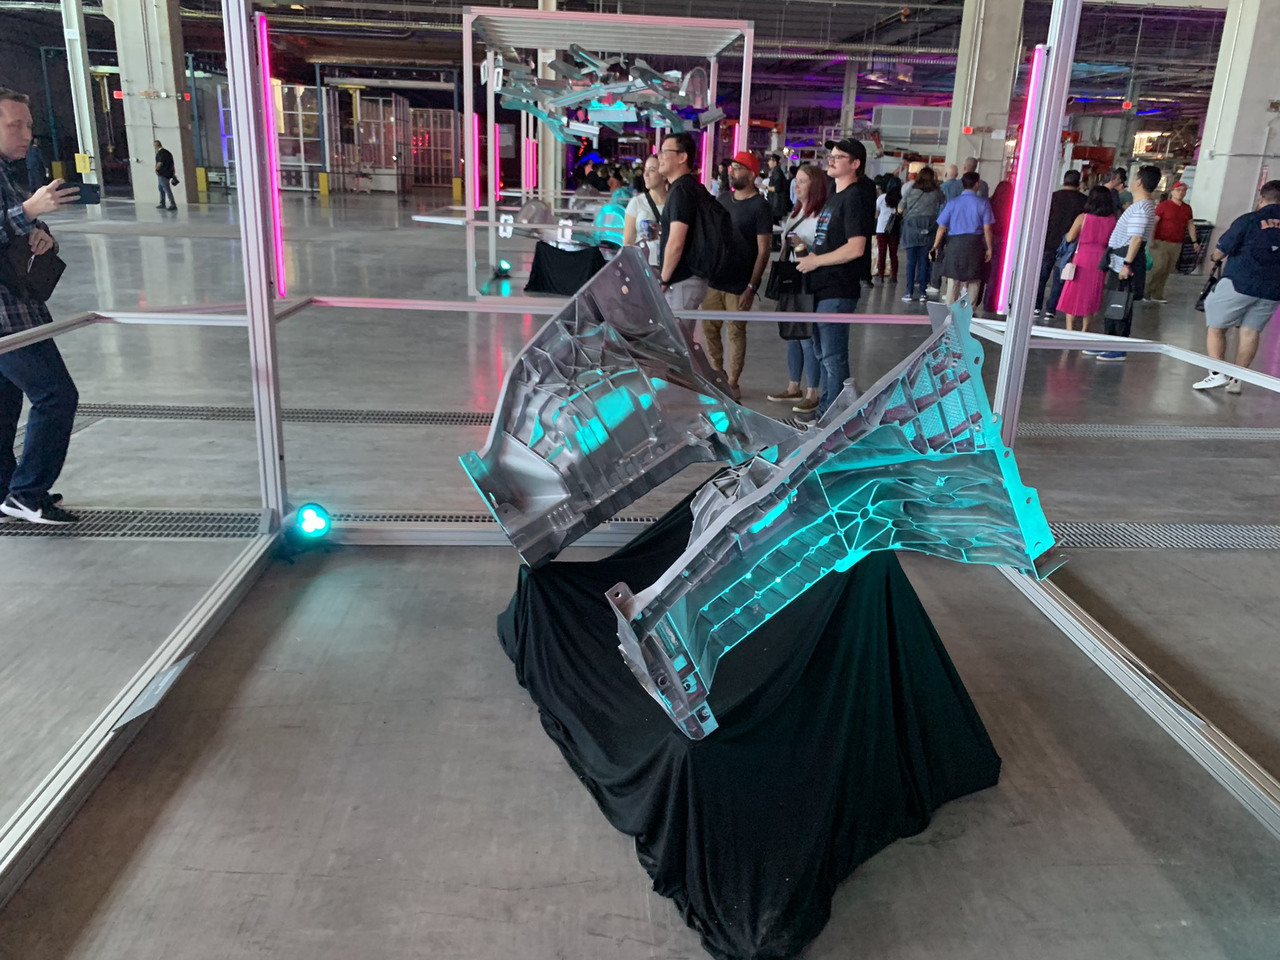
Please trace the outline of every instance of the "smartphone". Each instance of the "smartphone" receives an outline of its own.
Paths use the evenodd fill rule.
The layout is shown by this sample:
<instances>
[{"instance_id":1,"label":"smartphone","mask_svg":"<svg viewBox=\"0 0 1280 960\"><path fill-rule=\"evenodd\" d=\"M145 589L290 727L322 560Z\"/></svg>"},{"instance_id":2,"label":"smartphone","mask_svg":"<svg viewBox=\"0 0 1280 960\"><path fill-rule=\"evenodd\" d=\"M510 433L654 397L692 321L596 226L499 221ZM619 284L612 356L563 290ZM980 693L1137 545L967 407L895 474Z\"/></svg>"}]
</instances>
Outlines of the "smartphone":
<instances>
[{"instance_id":1,"label":"smartphone","mask_svg":"<svg viewBox=\"0 0 1280 960\"><path fill-rule=\"evenodd\" d=\"M101 200L101 186L98 184L91 184L81 183L79 186L79 193L78 198L70 202L76 204L100 204ZM74 186L74 184L68 184L68 186Z\"/></svg>"}]
</instances>

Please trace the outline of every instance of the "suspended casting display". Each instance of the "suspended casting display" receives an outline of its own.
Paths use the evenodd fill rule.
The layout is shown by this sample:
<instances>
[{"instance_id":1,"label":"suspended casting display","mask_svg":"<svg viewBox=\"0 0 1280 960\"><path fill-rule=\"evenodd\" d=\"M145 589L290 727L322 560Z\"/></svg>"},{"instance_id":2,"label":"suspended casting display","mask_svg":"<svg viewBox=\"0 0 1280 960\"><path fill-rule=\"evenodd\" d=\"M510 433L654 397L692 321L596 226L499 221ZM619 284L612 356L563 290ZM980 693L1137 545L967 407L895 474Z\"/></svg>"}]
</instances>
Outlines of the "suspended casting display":
<instances>
[{"instance_id":1,"label":"suspended casting display","mask_svg":"<svg viewBox=\"0 0 1280 960\"><path fill-rule=\"evenodd\" d=\"M710 103L707 71L699 66L685 73L679 71L657 72L639 57L628 64L621 56L604 59L589 54L576 44L570 44L568 50L574 64L557 58L547 65L556 76L542 79L513 49L496 55L491 77L486 67L482 69L481 82L494 84L494 90L502 95L501 106L526 112L545 124L560 141L575 145L582 136L597 144L602 127L622 133L626 123L647 122L651 127L668 129L675 132L699 130L724 118L725 114Z\"/></svg>"},{"instance_id":2,"label":"suspended casting display","mask_svg":"<svg viewBox=\"0 0 1280 960\"><path fill-rule=\"evenodd\" d=\"M687 736L699 740L717 728L708 698L718 659L832 571L847 570L872 551L906 549L960 561L1008 566L1034 576L1047 575L1046 554L1055 543L1035 491L1021 482L1012 452L1003 444L979 375L984 353L969 329L973 311L962 300L924 343L865 393L850 383L815 426L802 431L739 405L669 310L640 252L627 247L530 341L507 376L487 444L460 459L487 505L526 563L539 564L692 462L721 461L731 468L704 485L693 500L694 525L687 550L659 579L638 593L619 583L606 595L618 618L620 649L635 676Z\"/></svg>"}]
</instances>

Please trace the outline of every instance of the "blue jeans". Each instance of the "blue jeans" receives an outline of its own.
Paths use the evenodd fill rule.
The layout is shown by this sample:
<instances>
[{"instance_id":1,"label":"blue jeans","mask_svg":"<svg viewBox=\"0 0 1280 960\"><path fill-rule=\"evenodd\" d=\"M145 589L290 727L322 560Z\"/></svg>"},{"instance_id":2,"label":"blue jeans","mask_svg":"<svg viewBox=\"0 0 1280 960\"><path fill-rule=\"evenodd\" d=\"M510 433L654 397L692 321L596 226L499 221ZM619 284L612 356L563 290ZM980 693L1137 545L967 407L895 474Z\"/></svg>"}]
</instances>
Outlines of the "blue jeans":
<instances>
[{"instance_id":1,"label":"blue jeans","mask_svg":"<svg viewBox=\"0 0 1280 960\"><path fill-rule=\"evenodd\" d=\"M787 340L786 347L789 379L798 384L805 380L809 388L817 388L820 382L820 369L812 337L801 340Z\"/></svg>"},{"instance_id":2,"label":"blue jeans","mask_svg":"<svg viewBox=\"0 0 1280 960\"><path fill-rule=\"evenodd\" d=\"M928 258L929 245L906 247L906 296L921 296L925 295L929 280L931 263Z\"/></svg>"},{"instance_id":3,"label":"blue jeans","mask_svg":"<svg viewBox=\"0 0 1280 960\"><path fill-rule=\"evenodd\" d=\"M160 205L166 205L166 199L168 206L177 207L169 178L157 176L160 200Z\"/></svg>"},{"instance_id":4,"label":"blue jeans","mask_svg":"<svg viewBox=\"0 0 1280 960\"><path fill-rule=\"evenodd\" d=\"M848 353L849 327L843 323L815 323L812 340L815 354L821 369L821 391L817 413L821 417L843 389L845 380L849 378L850 368ZM859 300L855 297L820 300L816 303L815 313L854 313Z\"/></svg>"},{"instance_id":5,"label":"blue jeans","mask_svg":"<svg viewBox=\"0 0 1280 960\"><path fill-rule=\"evenodd\" d=\"M46 340L0 355L0 497L7 491L32 507L42 503L63 468L78 402L78 392L54 342ZM31 409L27 424L21 463L14 458L14 442L24 394L30 399Z\"/></svg>"}]
</instances>

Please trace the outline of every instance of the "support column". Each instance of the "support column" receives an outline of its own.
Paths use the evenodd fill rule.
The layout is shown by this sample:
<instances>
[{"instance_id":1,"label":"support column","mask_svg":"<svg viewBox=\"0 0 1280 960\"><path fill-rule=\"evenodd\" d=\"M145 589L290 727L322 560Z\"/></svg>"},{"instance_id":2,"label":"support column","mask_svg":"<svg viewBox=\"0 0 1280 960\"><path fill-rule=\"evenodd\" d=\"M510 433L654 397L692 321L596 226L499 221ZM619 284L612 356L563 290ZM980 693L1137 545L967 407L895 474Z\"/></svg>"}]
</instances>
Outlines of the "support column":
<instances>
[{"instance_id":1,"label":"support column","mask_svg":"<svg viewBox=\"0 0 1280 960\"><path fill-rule=\"evenodd\" d=\"M992 131L1008 129L1010 103L1022 44L1023 0L965 0L947 147L947 161L960 164L969 156L979 159L979 172L991 184L1000 178L1004 149L1004 136L992 140ZM964 127L973 127L972 135L964 135Z\"/></svg>"},{"instance_id":2,"label":"support column","mask_svg":"<svg viewBox=\"0 0 1280 960\"><path fill-rule=\"evenodd\" d=\"M1188 197L1197 218L1214 222L1216 238L1235 218L1254 208L1257 189L1265 180L1280 179L1280 114L1268 111L1280 88L1280 62L1274 54L1280 47L1280 29L1271 0L1230 0L1194 177Z\"/></svg>"},{"instance_id":3,"label":"support column","mask_svg":"<svg viewBox=\"0 0 1280 960\"><path fill-rule=\"evenodd\" d=\"M157 194L153 142L158 140L173 154L180 185L173 192L193 203L197 196L190 105L186 98L185 60L179 17L179 0L104 0L104 10L115 26L127 140L135 204L154 206Z\"/></svg>"},{"instance_id":4,"label":"support column","mask_svg":"<svg viewBox=\"0 0 1280 960\"><path fill-rule=\"evenodd\" d=\"M560 195L565 186L564 147L548 126L539 121L537 137L537 195L554 209L564 206L565 202ZM557 58L557 51L553 49L538 49L537 54L537 76L542 79L553 79L555 75L546 64ZM558 0L538 0L538 10L543 11L556 11Z\"/></svg>"},{"instance_id":5,"label":"support column","mask_svg":"<svg viewBox=\"0 0 1280 960\"><path fill-rule=\"evenodd\" d=\"M771 142L771 151L781 154L785 154L786 146L786 135L789 107L789 96L786 88L779 91L780 100L777 123ZM788 162L784 156L784 165Z\"/></svg>"},{"instance_id":6,"label":"support column","mask_svg":"<svg viewBox=\"0 0 1280 960\"><path fill-rule=\"evenodd\" d=\"M100 183L99 150L88 57L82 0L61 0L61 10L67 57L67 63L77 131L78 152L88 157L88 171L81 171L83 183Z\"/></svg>"},{"instance_id":7,"label":"support column","mask_svg":"<svg viewBox=\"0 0 1280 960\"><path fill-rule=\"evenodd\" d=\"M851 135L854 128L856 100L858 82L858 66L856 60L848 59L845 66L845 74L843 86L840 119L840 130L843 135Z\"/></svg>"}]
</instances>

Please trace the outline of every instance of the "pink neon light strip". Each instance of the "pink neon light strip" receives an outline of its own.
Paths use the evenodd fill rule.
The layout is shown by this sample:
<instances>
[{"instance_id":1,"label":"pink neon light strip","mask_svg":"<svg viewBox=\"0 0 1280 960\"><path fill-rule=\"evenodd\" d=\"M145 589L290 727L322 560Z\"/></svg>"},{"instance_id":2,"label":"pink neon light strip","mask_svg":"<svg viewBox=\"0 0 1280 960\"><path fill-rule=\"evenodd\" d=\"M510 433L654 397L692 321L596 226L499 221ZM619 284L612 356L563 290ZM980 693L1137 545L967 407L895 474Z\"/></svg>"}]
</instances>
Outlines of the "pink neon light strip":
<instances>
[{"instance_id":1,"label":"pink neon light strip","mask_svg":"<svg viewBox=\"0 0 1280 960\"><path fill-rule=\"evenodd\" d=\"M997 305L999 313L1007 313L1009 309L1009 297L1013 259L1015 255L1013 244L1014 232L1026 206L1026 197L1031 167L1029 152L1032 145L1028 143L1027 136L1029 125L1039 99L1045 71L1046 59L1044 46L1037 46L1033 51L1028 82L1027 95L1023 121L1019 132L1018 167L1015 177L1008 229L998 287Z\"/></svg>"},{"instance_id":2,"label":"pink neon light strip","mask_svg":"<svg viewBox=\"0 0 1280 960\"><path fill-rule=\"evenodd\" d=\"M279 165L274 93L272 84L267 22L265 16L259 13L257 19L260 64L262 73L267 152L267 160L272 220L272 233L277 296L283 297L287 294Z\"/></svg>"},{"instance_id":3,"label":"pink neon light strip","mask_svg":"<svg viewBox=\"0 0 1280 960\"><path fill-rule=\"evenodd\" d=\"M473 113L473 124L472 137L473 145L472 154L474 162L474 168L471 172L474 188L474 205L476 210L481 210L480 149L479 119L478 114Z\"/></svg>"}]
</instances>

